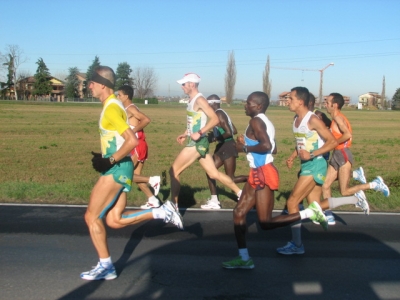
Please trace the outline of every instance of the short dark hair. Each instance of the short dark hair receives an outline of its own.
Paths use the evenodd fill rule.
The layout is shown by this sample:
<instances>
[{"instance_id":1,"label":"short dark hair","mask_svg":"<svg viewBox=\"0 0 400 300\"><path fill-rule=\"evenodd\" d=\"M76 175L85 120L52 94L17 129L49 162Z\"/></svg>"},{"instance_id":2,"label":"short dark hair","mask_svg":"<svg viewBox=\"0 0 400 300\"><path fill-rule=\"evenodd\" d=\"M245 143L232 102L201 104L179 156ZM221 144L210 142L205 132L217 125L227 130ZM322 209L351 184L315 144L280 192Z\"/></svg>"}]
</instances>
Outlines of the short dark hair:
<instances>
[{"instance_id":1,"label":"short dark hair","mask_svg":"<svg viewBox=\"0 0 400 300\"><path fill-rule=\"evenodd\" d=\"M310 94L308 89L304 87L295 87L290 90L292 91L296 91L296 97L304 102L304 106L306 106L308 107L309 100L310 98Z\"/></svg>"},{"instance_id":2,"label":"short dark hair","mask_svg":"<svg viewBox=\"0 0 400 300\"><path fill-rule=\"evenodd\" d=\"M208 95L207 100L220 100L220 97L218 96L219 95L213 94L209 96Z\"/></svg>"},{"instance_id":3,"label":"short dark hair","mask_svg":"<svg viewBox=\"0 0 400 300\"><path fill-rule=\"evenodd\" d=\"M309 93L309 106L311 103L314 107L316 99L314 95L311 93Z\"/></svg>"},{"instance_id":4,"label":"short dark hair","mask_svg":"<svg viewBox=\"0 0 400 300\"><path fill-rule=\"evenodd\" d=\"M132 87L127 85L122 85L122 86L118 88L118 91L122 91L125 95L127 95L129 100L132 100L133 96L133 92L134 92Z\"/></svg>"},{"instance_id":5,"label":"short dark hair","mask_svg":"<svg viewBox=\"0 0 400 300\"><path fill-rule=\"evenodd\" d=\"M340 110L343 106L345 102L343 96L341 94L337 93L332 93L328 96L332 96L333 97L332 100L332 105L335 102Z\"/></svg>"},{"instance_id":6,"label":"short dark hair","mask_svg":"<svg viewBox=\"0 0 400 300\"><path fill-rule=\"evenodd\" d=\"M259 91L257 91L252 93L247 97L250 98L255 102L262 105L262 110L265 112L267 109L270 103L270 101L268 96L266 93Z\"/></svg>"}]
</instances>

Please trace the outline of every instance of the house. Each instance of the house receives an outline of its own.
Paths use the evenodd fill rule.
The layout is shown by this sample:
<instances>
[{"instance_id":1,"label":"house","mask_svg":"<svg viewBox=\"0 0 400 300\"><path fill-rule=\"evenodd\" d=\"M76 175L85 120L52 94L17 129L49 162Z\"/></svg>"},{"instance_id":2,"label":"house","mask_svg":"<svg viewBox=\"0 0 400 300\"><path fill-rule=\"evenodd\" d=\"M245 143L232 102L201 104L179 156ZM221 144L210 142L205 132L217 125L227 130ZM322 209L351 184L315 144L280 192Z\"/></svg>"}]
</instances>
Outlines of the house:
<instances>
[{"instance_id":1,"label":"house","mask_svg":"<svg viewBox=\"0 0 400 300\"><path fill-rule=\"evenodd\" d=\"M372 106L376 107L381 108L383 103L382 102L382 96L375 92L368 92L368 93L360 95L358 98L358 103L361 103L363 107L364 106Z\"/></svg>"},{"instance_id":2,"label":"house","mask_svg":"<svg viewBox=\"0 0 400 300\"><path fill-rule=\"evenodd\" d=\"M86 91L90 93L90 91L88 88L86 81L86 73L78 73L77 76L78 81L79 79L79 83L78 90L79 98L85 98ZM92 95L88 95L89 98Z\"/></svg>"},{"instance_id":3,"label":"house","mask_svg":"<svg viewBox=\"0 0 400 300\"><path fill-rule=\"evenodd\" d=\"M282 106L287 106L287 97L289 97L290 91L288 92L286 91L279 94L279 101L278 99L279 104L277 105Z\"/></svg>"},{"instance_id":4,"label":"house","mask_svg":"<svg viewBox=\"0 0 400 300\"><path fill-rule=\"evenodd\" d=\"M35 80L34 76L30 76L25 78L20 79L17 83L17 88L18 98L30 100L35 98L36 99L33 95L34 84ZM52 76L48 77L48 78L51 83L52 89L49 95L47 95L44 97L51 101L64 102L64 89L65 85L63 81Z\"/></svg>"}]
</instances>

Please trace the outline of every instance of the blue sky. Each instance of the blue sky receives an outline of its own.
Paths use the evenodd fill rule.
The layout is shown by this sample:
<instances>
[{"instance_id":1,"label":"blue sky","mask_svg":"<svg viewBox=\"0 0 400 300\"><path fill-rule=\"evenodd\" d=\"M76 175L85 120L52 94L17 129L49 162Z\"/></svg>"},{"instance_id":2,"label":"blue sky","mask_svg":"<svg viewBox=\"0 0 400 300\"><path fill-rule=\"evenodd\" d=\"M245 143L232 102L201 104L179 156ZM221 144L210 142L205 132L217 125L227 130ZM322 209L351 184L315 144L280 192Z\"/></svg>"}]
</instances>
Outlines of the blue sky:
<instances>
[{"instance_id":1,"label":"blue sky","mask_svg":"<svg viewBox=\"0 0 400 300\"><path fill-rule=\"evenodd\" d=\"M333 61L334 65L324 71L324 94L338 92L351 97L351 102L356 103L358 95L371 91L381 93L383 76L386 80L386 95L391 99L400 84L400 24L399 20L400 0L295 1L291 0L231 1L206 0L198 1L158 0L136 1L70 0L66 1L22 0L1 0L0 7L2 14L0 21L0 52L4 54L7 45L18 45L28 60L19 67L19 71L28 71L33 75L36 71L36 62L41 57L53 75L68 74L68 68L77 67L82 73L86 71L96 55L100 57L100 63L116 69L119 62L127 62L133 67L152 67L158 76L156 95L183 95L176 81L189 71L201 75L200 91L206 96L213 93L224 95L224 80L229 51L234 51L235 55L237 74L235 97L244 98L253 91L262 90L262 77L268 54L271 60L272 100L277 99L278 94L295 86L305 86L317 96L319 92L320 70ZM4 70L0 75L4 78Z\"/></svg>"}]
</instances>

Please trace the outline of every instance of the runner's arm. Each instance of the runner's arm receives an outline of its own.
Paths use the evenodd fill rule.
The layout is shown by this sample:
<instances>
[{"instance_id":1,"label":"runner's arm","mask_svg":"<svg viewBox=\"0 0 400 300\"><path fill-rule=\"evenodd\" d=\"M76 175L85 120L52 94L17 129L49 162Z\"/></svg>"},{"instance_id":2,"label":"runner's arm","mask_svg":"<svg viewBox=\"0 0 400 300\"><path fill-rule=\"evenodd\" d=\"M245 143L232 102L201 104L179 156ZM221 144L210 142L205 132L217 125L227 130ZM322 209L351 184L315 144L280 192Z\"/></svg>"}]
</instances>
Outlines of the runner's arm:
<instances>
[{"instance_id":1,"label":"runner's arm","mask_svg":"<svg viewBox=\"0 0 400 300\"><path fill-rule=\"evenodd\" d=\"M341 144L351 139L352 138L352 134L347 126L347 125L343 118L339 116L339 117L334 118L335 121L338 127L338 128L342 134L342 136L337 140L338 144Z\"/></svg>"},{"instance_id":2,"label":"runner's arm","mask_svg":"<svg viewBox=\"0 0 400 300\"><path fill-rule=\"evenodd\" d=\"M138 124L132 129L134 133L135 133L141 130L147 126L151 121L151 119L141 112L133 105L127 109L132 116L134 118L138 120ZM135 124L130 124L133 125Z\"/></svg>"},{"instance_id":3,"label":"runner's arm","mask_svg":"<svg viewBox=\"0 0 400 300\"><path fill-rule=\"evenodd\" d=\"M202 133L206 133L219 123L219 119L215 112L204 97L201 97L197 98L196 103L195 103L197 107L196 111L200 110L201 109L206 115L208 119L207 122L203 128L199 128ZM191 134L191 136L192 140L196 141L201 138L201 134L198 132L196 132Z\"/></svg>"},{"instance_id":4,"label":"runner's arm","mask_svg":"<svg viewBox=\"0 0 400 300\"><path fill-rule=\"evenodd\" d=\"M330 131L326 127L324 123L316 116L312 116L309 121L308 125L311 130L316 130L317 132L324 141L324 145L320 148L314 151L313 152L314 156L318 156L328 152L334 149L338 144L338 143ZM300 150L299 153L301 160L309 160L311 159L310 154L311 153L305 150Z\"/></svg>"}]
</instances>

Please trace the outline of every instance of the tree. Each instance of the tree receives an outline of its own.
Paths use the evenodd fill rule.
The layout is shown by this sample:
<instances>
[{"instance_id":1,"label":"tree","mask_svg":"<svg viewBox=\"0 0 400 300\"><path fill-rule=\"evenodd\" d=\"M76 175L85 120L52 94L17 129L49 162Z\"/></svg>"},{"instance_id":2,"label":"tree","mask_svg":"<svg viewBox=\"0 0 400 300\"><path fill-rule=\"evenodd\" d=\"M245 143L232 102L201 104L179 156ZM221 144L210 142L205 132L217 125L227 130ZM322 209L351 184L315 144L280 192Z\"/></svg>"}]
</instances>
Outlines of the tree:
<instances>
[{"instance_id":1,"label":"tree","mask_svg":"<svg viewBox=\"0 0 400 300\"><path fill-rule=\"evenodd\" d=\"M20 65L28 60L27 59L27 58L23 56L23 50L18 47L20 46L16 45L8 45L6 48L6 54L3 55L2 58L4 62L3 65L6 65L8 69L8 86L10 87L17 84L17 71ZM18 100L17 88L14 88L15 98L15 100Z\"/></svg>"},{"instance_id":2,"label":"tree","mask_svg":"<svg viewBox=\"0 0 400 300\"><path fill-rule=\"evenodd\" d=\"M23 100L26 100L27 97L30 93L27 86L29 78L30 77L33 75L28 71L20 71L17 77L18 86L17 84L17 89L18 93Z\"/></svg>"},{"instance_id":3,"label":"tree","mask_svg":"<svg viewBox=\"0 0 400 300\"><path fill-rule=\"evenodd\" d=\"M400 110L400 88L398 88L393 96L392 101L392 109Z\"/></svg>"},{"instance_id":4,"label":"tree","mask_svg":"<svg viewBox=\"0 0 400 300\"><path fill-rule=\"evenodd\" d=\"M80 81L77 76L79 72L78 68L76 67L72 67L74 68L69 68L69 74L66 78L67 82L65 86L65 94L67 98L79 98L80 94L79 93L79 89Z\"/></svg>"},{"instance_id":5,"label":"tree","mask_svg":"<svg viewBox=\"0 0 400 300\"><path fill-rule=\"evenodd\" d=\"M121 86L126 85L133 86L133 80L130 76L132 70L130 66L127 62L121 62L123 63L119 63L116 72L116 80L115 87L118 88Z\"/></svg>"},{"instance_id":6,"label":"tree","mask_svg":"<svg viewBox=\"0 0 400 300\"><path fill-rule=\"evenodd\" d=\"M157 77L155 72L153 68L148 67L142 68L139 67L135 69L133 79L135 84L134 87L137 92L137 96L141 99L142 99L146 96L147 96L155 89L157 82Z\"/></svg>"},{"instance_id":7,"label":"tree","mask_svg":"<svg viewBox=\"0 0 400 300\"><path fill-rule=\"evenodd\" d=\"M382 108L386 108L387 106L386 100L385 89L385 76L383 76L382 90L381 97L381 106Z\"/></svg>"},{"instance_id":8,"label":"tree","mask_svg":"<svg viewBox=\"0 0 400 300\"><path fill-rule=\"evenodd\" d=\"M101 64L98 56L96 55L92 63L93 64L89 66L86 73L86 79L83 83L83 92L86 97L90 97L90 91L88 88L88 82L92 76L95 69L96 68Z\"/></svg>"},{"instance_id":9,"label":"tree","mask_svg":"<svg viewBox=\"0 0 400 300\"><path fill-rule=\"evenodd\" d=\"M34 84L33 85L33 95L44 96L44 95L48 95L50 94L52 90L52 86L50 80L51 75L50 74L49 70L41 57L40 57L36 63L38 66L37 70L34 76L35 80Z\"/></svg>"},{"instance_id":10,"label":"tree","mask_svg":"<svg viewBox=\"0 0 400 300\"><path fill-rule=\"evenodd\" d=\"M263 75L263 92L267 94L270 100L271 100L272 81L269 79L270 71L270 58L268 54L267 60L267 64L266 62L265 69Z\"/></svg>"},{"instance_id":11,"label":"tree","mask_svg":"<svg viewBox=\"0 0 400 300\"><path fill-rule=\"evenodd\" d=\"M232 52L228 54L228 59L226 72L225 79L225 84L226 102L229 106L232 102L234 92L236 80L236 69L234 51L232 51Z\"/></svg>"}]
</instances>

